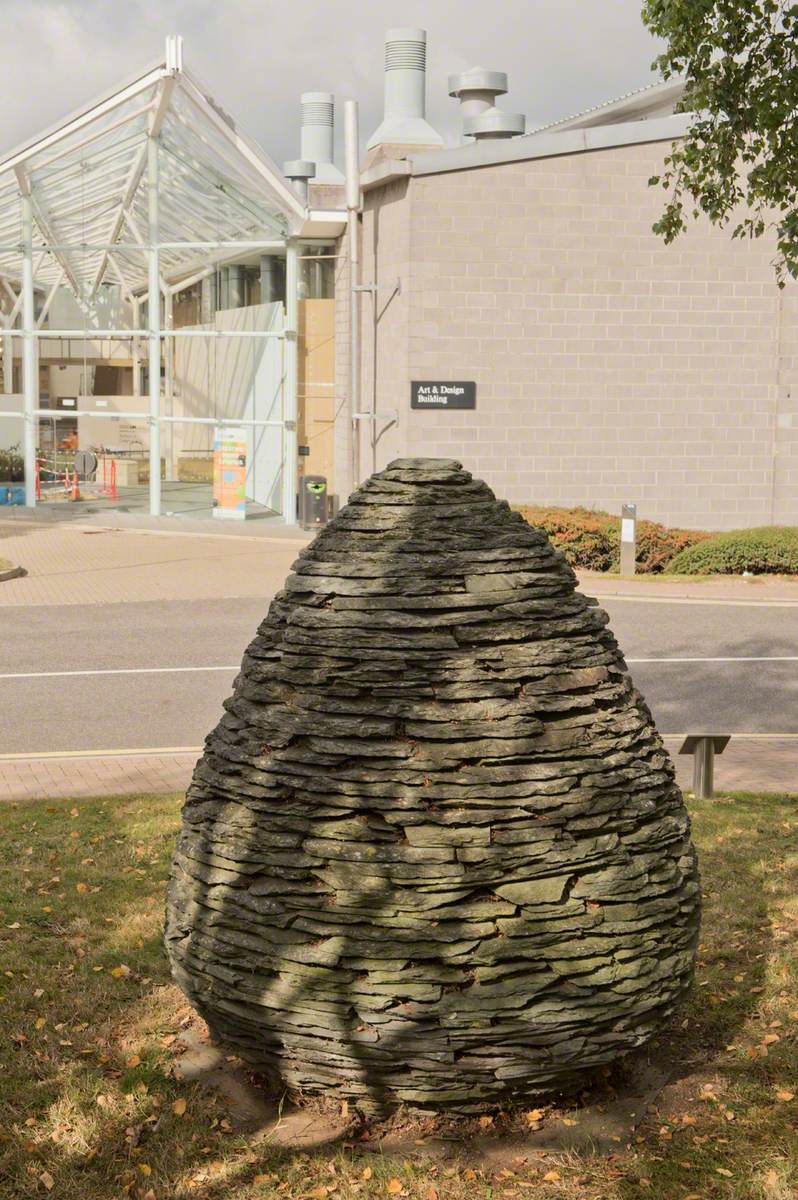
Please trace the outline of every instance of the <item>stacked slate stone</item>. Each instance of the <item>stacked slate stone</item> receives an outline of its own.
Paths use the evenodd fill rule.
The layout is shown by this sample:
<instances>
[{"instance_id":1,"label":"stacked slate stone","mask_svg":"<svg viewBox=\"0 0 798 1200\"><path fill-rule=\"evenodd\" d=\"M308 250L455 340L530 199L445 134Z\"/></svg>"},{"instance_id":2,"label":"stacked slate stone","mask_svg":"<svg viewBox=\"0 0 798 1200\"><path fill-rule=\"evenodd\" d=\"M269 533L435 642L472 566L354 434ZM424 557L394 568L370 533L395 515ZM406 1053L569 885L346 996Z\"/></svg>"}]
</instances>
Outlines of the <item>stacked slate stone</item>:
<instances>
[{"instance_id":1,"label":"stacked slate stone","mask_svg":"<svg viewBox=\"0 0 798 1200\"><path fill-rule=\"evenodd\" d=\"M166 939L175 977L216 1035L294 1094L325 1094L373 1114L399 1104L467 1112L568 1086L584 1071L642 1044L662 1026L690 984L699 919L699 891L687 817L668 757L599 608L575 590L574 573L546 538L452 460L408 459L373 476L302 554L247 651L225 715L208 740L189 791L169 889Z\"/></svg>"}]
</instances>

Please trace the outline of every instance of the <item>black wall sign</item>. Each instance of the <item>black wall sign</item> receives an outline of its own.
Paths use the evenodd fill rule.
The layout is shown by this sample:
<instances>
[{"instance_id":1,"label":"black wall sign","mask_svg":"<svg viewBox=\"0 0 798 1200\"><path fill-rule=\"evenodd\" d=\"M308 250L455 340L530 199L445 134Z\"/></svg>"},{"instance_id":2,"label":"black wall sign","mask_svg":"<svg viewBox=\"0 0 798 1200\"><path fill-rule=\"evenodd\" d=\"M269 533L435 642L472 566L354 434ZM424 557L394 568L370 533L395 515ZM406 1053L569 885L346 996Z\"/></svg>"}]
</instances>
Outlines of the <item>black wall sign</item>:
<instances>
[{"instance_id":1,"label":"black wall sign","mask_svg":"<svg viewBox=\"0 0 798 1200\"><path fill-rule=\"evenodd\" d=\"M411 381L411 409L476 409L476 385L475 381L465 382L433 381Z\"/></svg>"}]
</instances>

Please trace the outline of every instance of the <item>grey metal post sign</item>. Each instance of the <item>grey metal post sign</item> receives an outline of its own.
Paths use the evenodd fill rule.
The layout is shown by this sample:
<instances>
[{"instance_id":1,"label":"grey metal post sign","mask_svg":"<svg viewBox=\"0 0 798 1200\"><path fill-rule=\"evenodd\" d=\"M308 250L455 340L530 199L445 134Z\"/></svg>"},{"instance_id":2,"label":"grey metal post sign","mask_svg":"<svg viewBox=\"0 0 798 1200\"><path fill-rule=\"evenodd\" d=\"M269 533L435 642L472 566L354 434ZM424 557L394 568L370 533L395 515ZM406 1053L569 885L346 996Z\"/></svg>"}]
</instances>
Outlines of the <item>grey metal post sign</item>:
<instances>
[{"instance_id":1,"label":"grey metal post sign","mask_svg":"<svg viewBox=\"0 0 798 1200\"><path fill-rule=\"evenodd\" d=\"M621 514L620 557L620 575L634 575L636 567L636 529L637 509L635 504L623 504Z\"/></svg>"},{"instance_id":2,"label":"grey metal post sign","mask_svg":"<svg viewBox=\"0 0 798 1200\"><path fill-rule=\"evenodd\" d=\"M476 409L476 383L472 381L461 382L453 381L411 381L411 409L441 409L445 410L454 409Z\"/></svg>"}]
</instances>

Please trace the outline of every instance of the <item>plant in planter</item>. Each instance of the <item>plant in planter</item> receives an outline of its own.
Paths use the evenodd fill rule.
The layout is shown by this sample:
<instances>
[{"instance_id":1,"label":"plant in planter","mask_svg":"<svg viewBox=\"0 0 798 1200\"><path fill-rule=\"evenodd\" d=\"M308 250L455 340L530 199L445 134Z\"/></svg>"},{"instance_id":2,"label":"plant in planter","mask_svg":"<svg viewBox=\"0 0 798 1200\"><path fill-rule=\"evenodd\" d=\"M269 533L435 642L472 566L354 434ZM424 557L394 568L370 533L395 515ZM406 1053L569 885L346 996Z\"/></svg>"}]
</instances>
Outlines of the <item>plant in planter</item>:
<instances>
[{"instance_id":1,"label":"plant in planter","mask_svg":"<svg viewBox=\"0 0 798 1200\"><path fill-rule=\"evenodd\" d=\"M0 448L0 485L4 484L22 482L24 481L24 462L18 443L6 448Z\"/></svg>"}]
</instances>

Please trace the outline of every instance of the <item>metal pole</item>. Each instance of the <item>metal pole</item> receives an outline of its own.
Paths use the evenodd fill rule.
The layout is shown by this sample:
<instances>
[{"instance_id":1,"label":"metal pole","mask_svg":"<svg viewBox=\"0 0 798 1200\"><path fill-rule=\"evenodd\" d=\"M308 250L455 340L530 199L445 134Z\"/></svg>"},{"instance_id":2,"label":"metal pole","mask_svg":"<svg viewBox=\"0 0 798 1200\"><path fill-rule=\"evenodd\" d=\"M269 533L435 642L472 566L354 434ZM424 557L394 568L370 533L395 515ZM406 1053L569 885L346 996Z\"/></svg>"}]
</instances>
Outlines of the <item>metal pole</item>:
<instances>
[{"instance_id":1,"label":"metal pole","mask_svg":"<svg viewBox=\"0 0 798 1200\"><path fill-rule=\"evenodd\" d=\"M141 385L142 381L141 376L140 343L138 338L132 339L132 370L133 374L132 383L132 394L137 397L141 396ZM134 328L140 329L140 312L141 304L139 299L135 297L132 300L132 315Z\"/></svg>"},{"instance_id":2,"label":"metal pole","mask_svg":"<svg viewBox=\"0 0 798 1200\"><path fill-rule=\"evenodd\" d=\"M693 791L696 799L711 799L714 794L714 739L709 737L699 739L694 751L693 762Z\"/></svg>"},{"instance_id":3,"label":"metal pole","mask_svg":"<svg viewBox=\"0 0 798 1200\"><path fill-rule=\"evenodd\" d=\"M297 525L297 457L298 333L298 289L299 283L298 260L298 245L296 239L290 238L286 245L286 301L285 338L283 344L284 361L283 382L283 473L282 506L284 522L288 525Z\"/></svg>"},{"instance_id":4,"label":"metal pole","mask_svg":"<svg viewBox=\"0 0 798 1200\"><path fill-rule=\"evenodd\" d=\"M4 333L3 336L3 390L5 394L12 394L14 389L13 386L13 365L14 361L13 338Z\"/></svg>"},{"instance_id":5,"label":"metal pole","mask_svg":"<svg viewBox=\"0 0 798 1200\"><path fill-rule=\"evenodd\" d=\"M359 426L353 414L360 412L360 294L357 290L360 280L358 213L361 206L361 196L359 162L359 136L358 105L356 101L348 100L344 104L346 201L348 224L348 233L350 300L349 310L350 322L350 381L348 414L352 449L351 460L353 489L360 482Z\"/></svg>"},{"instance_id":6,"label":"metal pole","mask_svg":"<svg viewBox=\"0 0 798 1200\"><path fill-rule=\"evenodd\" d=\"M159 177L158 144L156 139L148 138L147 168L149 233L150 248L148 252L148 274L149 382L150 470L149 493L150 515L159 517L161 508L160 447L160 388L161 354L159 260L158 238L159 234Z\"/></svg>"},{"instance_id":7,"label":"metal pole","mask_svg":"<svg viewBox=\"0 0 798 1200\"><path fill-rule=\"evenodd\" d=\"M635 504L623 504L621 514L620 557L620 575L634 575L636 568L636 524L637 512Z\"/></svg>"},{"instance_id":8,"label":"metal pole","mask_svg":"<svg viewBox=\"0 0 798 1200\"><path fill-rule=\"evenodd\" d=\"M34 297L32 235L33 228L32 203L29 195L22 195L22 234L23 242L22 287L23 299L22 310L23 348L22 356L24 405L24 459L25 503L26 507L36 507L36 452L38 421L36 411L39 407L39 387L37 361L37 344L34 336L35 322L35 304Z\"/></svg>"},{"instance_id":9,"label":"metal pole","mask_svg":"<svg viewBox=\"0 0 798 1200\"><path fill-rule=\"evenodd\" d=\"M167 336L164 340L165 382L165 413L170 417L174 415L174 375L175 341L173 337ZM174 479L174 448L173 425L167 425L165 433L166 478L170 481ZM174 296L170 290L164 297L164 323L167 330L171 331L173 327Z\"/></svg>"}]
</instances>

